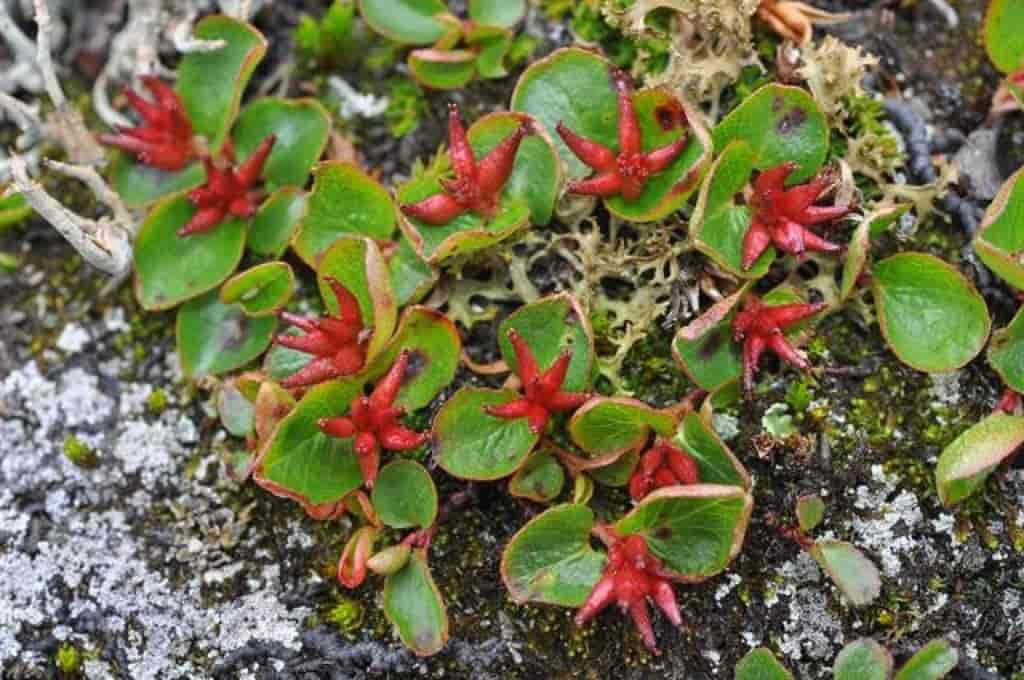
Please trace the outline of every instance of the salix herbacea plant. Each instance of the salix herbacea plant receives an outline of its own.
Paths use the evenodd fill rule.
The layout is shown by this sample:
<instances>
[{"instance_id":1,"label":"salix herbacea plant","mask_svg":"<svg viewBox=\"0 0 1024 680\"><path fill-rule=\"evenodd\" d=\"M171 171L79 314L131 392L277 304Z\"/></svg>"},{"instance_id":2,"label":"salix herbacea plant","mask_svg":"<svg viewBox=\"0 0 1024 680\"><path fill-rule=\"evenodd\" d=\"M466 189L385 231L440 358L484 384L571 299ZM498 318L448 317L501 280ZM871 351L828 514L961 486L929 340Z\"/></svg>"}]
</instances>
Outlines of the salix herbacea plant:
<instances>
[{"instance_id":1,"label":"salix herbacea plant","mask_svg":"<svg viewBox=\"0 0 1024 680\"><path fill-rule=\"evenodd\" d=\"M832 677L837 680L940 680L946 677L956 668L959 661L959 653L951 643L943 638L933 640L914 653L896 670L892 653L870 638L861 638L848 643L835 658L832 668ZM774 680L794 680L794 676L767 647L759 647L750 651L740 660L735 669L735 680L761 680L767 678Z\"/></svg>"},{"instance_id":2,"label":"salix herbacea plant","mask_svg":"<svg viewBox=\"0 0 1024 680\"><path fill-rule=\"evenodd\" d=\"M417 47L409 52L407 61L410 74L423 85L431 89L446 90L458 89L470 83L474 78L495 79L507 76L506 57L513 46L516 26L521 23L526 13L526 0L473 0L468 3L468 18L464 20L453 15L444 0L359 0L360 11L365 21L376 32L395 43Z\"/></svg>"}]
</instances>

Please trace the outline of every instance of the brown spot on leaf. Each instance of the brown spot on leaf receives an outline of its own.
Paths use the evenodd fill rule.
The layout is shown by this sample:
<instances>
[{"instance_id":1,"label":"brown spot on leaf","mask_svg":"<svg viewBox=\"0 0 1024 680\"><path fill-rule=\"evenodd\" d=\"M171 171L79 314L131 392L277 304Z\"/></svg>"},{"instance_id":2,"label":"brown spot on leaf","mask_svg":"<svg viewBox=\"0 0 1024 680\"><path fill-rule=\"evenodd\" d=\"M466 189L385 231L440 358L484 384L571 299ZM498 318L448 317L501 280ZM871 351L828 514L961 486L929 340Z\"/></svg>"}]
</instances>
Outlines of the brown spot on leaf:
<instances>
[{"instance_id":1,"label":"brown spot on leaf","mask_svg":"<svg viewBox=\"0 0 1024 680\"><path fill-rule=\"evenodd\" d=\"M709 360L724 343L727 336L722 327L711 331L706 338L701 344L698 350L698 358L702 360Z\"/></svg>"},{"instance_id":2,"label":"brown spot on leaf","mask_svg":"<svg viewBox=\"0 0 1024 680\"><path fill-rule=\"evenodd\" d=\"M672 529L668 527L659 527L654 533L655 537L661 540L667 540L671 538L673 534Z\"/></svg>"},{"instance_id":3,"label":"brown spot on leaf","mask_svg":"<svg viewBox=\"0 0 1024 680\"><path fill-rule=\"evenodd\" d=\"M775 96L773 100L771 109L773 113L777 113L782 110L785 103L784 99L780 96Z\"/></svg>"},{"instance_id":4,"label":"brown spot on leaf","mask_svg":"<svg viewBox=\"0 0 1024 680\"><path fill-rule=\"evenodd\" d=\"M686 117L681 104L677 100L673 99L656 107L654 112L655 118L662 129L667 132L676 127L682 127Z\"/></svg>"},{"instance_id":5,"label":"brown spot on leaf","mask_svg":"<svg viewBox=\"0 0 1024 680\"><path fill-rule=\"evenodd\" d=\"M222 349L225 351L237 351L244 343L248 336L249 326L249 318L243 314L239 313L237 317L226 322L227 332L222 341Z\"/></svg>"},{"instance_id":6,"label":"brown spot on leaf","mask_svg":"<svg viewBox=\"0 0 1024 680\"><path fill-rule=\"evenodd\" d=\"M777 124L777 131L783 135L789 135L795 132L807 122L807 114L802 108L794 107L781 117Z\"/></svg>"},{"instance_id":7,"label":"brown spot on leaf","mask_svg":"<svg viewBox=\"0 0 1024 680\"><path fill-rule=\"evenodd\" d=\"M417 378L426 368L428 364L428 358L419 350L412 350L409 354L408 362L402 380L403 385Z\"/></svg>"}]
</instances>

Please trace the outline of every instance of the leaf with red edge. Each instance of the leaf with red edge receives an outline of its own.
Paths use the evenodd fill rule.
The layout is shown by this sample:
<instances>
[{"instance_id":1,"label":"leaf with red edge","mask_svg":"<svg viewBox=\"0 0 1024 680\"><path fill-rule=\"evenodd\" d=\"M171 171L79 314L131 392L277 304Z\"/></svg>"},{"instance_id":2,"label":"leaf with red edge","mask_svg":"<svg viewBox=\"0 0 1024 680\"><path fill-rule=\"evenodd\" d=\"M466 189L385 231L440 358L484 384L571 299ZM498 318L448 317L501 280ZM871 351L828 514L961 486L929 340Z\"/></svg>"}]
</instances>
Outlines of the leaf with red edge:
<instances>
[{"instance_id":1,"label":"leaf with red edge","mask_svg":"<svg viewBox=\"0 0 1024 680\"><path fill-rule=\"evenodd\" d=\"M476 71L477 53L467 50L416 49L409 54L408 63L410 73L419 83L428 88L439 90L450 90L462 88L471 81Z\"/></svg>"},{"instance_id":2,"label":"leaf with red edge","mask_svg":"<svg viewBox=\"0 0 1024 680\"><path fill-rule=\"evenodd\" d=\"M526 12L526 0L470 0L468 10L470 19L474 22L479 24L509 28L513 27L522 20Z\"/></svg>"},{"instance_id":3,"label":"leaf with red edge","mask_svg":"<svg viewBox=\"0 0 1024 680\"><path fill-rule=\"evenodd\" d=\"M671 436L675 431L676 419L673 415L656 409L638 400L621 397L596 397L583 405L574 413L569 423L569 433L576 445L605 464L610 463L626 452L644 447L653 431L662 436Z\"/></svg>"},{"instance_id":4,"label":"leaf with red edge","mask_svg":"<svg viewBox=\"0 0 1024 680\"><path fill-rule=\"evenodd\" d=\"M441 651L449 638L449 626L446 608L442 597L432 577L427 563L426 550L418 549L413 551L405 567L387 578L383 591L383 607L386 617L396 628L403 643L419 656L429 656Z\"/></svg>"},{"instance_id":5,"label":"leaf with red edge","mask_svg":"<svg viewBox=\"0 0 1024 680\"><path fill-rule=\"evenodd\" d=\"M433 525L438 513L438 502L437 491L429 474L419 463L411 460L397 459L382 468L374 485L371 498L375 510L381 522L390 527L400 529L416 527L425 529Z\"/></svg>"},{"instance_id":6,"label":"leaf with red edge","mask_svg":"<svg viewBox=\"0 0 1024 680\"><path fill-rule=\"evenodd\" d=\"M133 208L146 206L164 197L201 186L205 180L205 171L200 163L194 163L177 172L166 171L139 163L133 158L118 151L109 165L109 178L112 186L128 207Z\"/></svg>"},{"instance_id":7,"label":"leaf with red edge","mask_svg":"<svg viewBox=\"0 0 1024 680\"><path fill-rule=\"evenodd\" d=\"M515 497L525 498L540 503L547 503L555 499L561 492L565 479L565 472L555 456L543 449L532 454L525 463L509 480L509 494Z\"/></svg>"},{"instance_id":8,"label":"leaf with red edge","mask_svg":"<svg viewBox=\"0 0 1024 680\"><path fill-rule=\"evenodd\" d=\"M376 32L393 41L403 44L431 44L441 39L447 29L447 25L443 18L448 12L447 5L441 0L360 0L360 13L369 26Z\"/></svg>"},{"instance_id":9,"label":"leaf with red edge","mask_svg":"<svg viewBox=\"0 0 1024 680\"><path fill-rule=\"evenodd\" d=\"M295 276L290 266L284 262L275 261L258 265L235 275L225 282L220 291L221 302L227 305L238 304L247 316L256 317L274 315L286 305L294 293L296 286Z\"/></svg>"},{"instance_id":10,"label":"leaf with red edge","mask_svg":"<svg viewBox=\"0 0 1024 680\"><path fill-rule=\"evenodd\" d=\"M748 286L744 286L737 292L717 302L699 317L678 331L672 345L673 355L677 363L694 383L704 390L713 391L739 378L742 373L741 347L733 341L732 321L739 303Z\"/></svg>"},{"instance_id":11,"label":"leaf with red edge","mask_svg":"<svg viewBox=\"0 0 1024 680\"><path fill-rule=\"evenodd\" d=\"M748 489L752 486L749 474L730 449L721 439L711 424L710 420L699 413L691 412L684 417L679 425L674 441L698 463L698 479L703 483L710 484L733 485Z\"/></svg>"},{"instance_id":12,"label":"leaf with red edge","mask_svg":"<svg viewBox=\"0 0 1024 680\"><path fill-rule=\"evenodd\" d=\"M942 451L937 464L935 474L939 496L944 505L950 506L960 502L977 491L996 467L1024 444L1024 417L995 412L963 432Z\"/></svg>"},{"instance_id":13,"label":"leaf with red edge","mask_svg":"<svg viewBox=\"0 0 1024 680\"><path fill-rule=\"evenodd\" d=\"M986 211L973 243L974 248L980 259L1002 279L1018 290L1024 290L1024 264L1018 255L1024 250L1024 230L1021 226L1024 222L1024 168L1020 168L1004 183Z\"/></svg>"},{"instance_id":14,"label":"leaf with red edge","mask_svg":"<svg viewBox=\"0 0 1024 680\"><path fill-rule=\"evenodd\" d=\"M224 304L216 291L212 291L189 301L179 309L176 328L177 346L183 371L187 377L193 378L224 373L235 370L254 360L268 348L277 327L277 317L254 318L247 315L239 305Z\"/></svg>"},{"instance_id":15,"label":"leaf with red edge","mask_svg":"<svg viewBox=\"0 0 1024 680\"><path fill-rule=\"evenodd\" d=\"M276 136L276 142L263 168L262 175L269 190L290 184L302 188L306 185L311 168L321 157L328 141L331 125L329 114L319 102L313 99L288 99L276 97L265 97L249 103L241 113L232 133L236 153L240 162L251 155L263 140L272 134Z\"/></svg>"},{"instance_id":16,"label":"leaf with red edge","mask_svg":"<svg viewBox=\"0 0 1024 680\"><path fill-rule=\"evenodd\" d=\"M282 187L268 196L252 219L248 230L247 247L249 251L259 255L275 258L280 258L288 247L306 211L307 195L301 190L295 187Z\"/></svg>"}]
</instances>

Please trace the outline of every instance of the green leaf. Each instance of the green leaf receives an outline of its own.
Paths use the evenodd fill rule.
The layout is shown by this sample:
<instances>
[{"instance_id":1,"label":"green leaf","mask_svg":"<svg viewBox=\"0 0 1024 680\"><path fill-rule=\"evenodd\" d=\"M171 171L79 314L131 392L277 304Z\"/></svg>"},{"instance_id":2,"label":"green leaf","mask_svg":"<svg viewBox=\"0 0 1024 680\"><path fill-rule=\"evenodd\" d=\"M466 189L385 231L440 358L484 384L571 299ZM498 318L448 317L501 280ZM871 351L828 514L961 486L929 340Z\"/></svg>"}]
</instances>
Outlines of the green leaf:
<instances>
[{"instance_id":1,"label":"green leaf","mask_svg":"<svg viewBox=\"0 0 1024 680\"><path fill-rule=\"evenodd\" d=\"M227 44L223 48L208 52L194 51L184 55L179 63L177 89L181 97L188 117L192 124L194 134L206 136L210 150L217 151L225 140L238 112L241 98L250 77L266 52L267 42L257 30L247 23L222 15L213 15L200 20L193 29L193 37L202 40L223 40Z\"/></svg>"},{"instance_id":2,"label":"green leaf","mask_svg":"<svg viewBox=\"0 0 1024 680\"><path fill-rule=\"evenodd\" d=\"M1024 443L1024 417L998 413L994 413L965 431L945 448L939 458L936 469L936 484L941 501L948 507L958 503L979 489L992 471L1005 459Z\"/></svg>"},{"instance_id":3,"label":"green leaf","mask_svg":"<svg viewBox=\"0 0 1024 680\"><path fill-rule=\"evenodd\" d=\"M836 658L833 667L833 675L836 680L888 680L892 673L893 662L890 653L873 640L864 638L855 641L844 647Z\"/></svg>"},{"instance_id":4,"label":"green leaf","mask_svg":"<svg viewBox=\"0 0 1024 680\"><path fill-rule=\"evenodd\" d=\"M250 436L254 432L255 424L255 405L239 388L235 380L228 380L219 386L216 392L216 405L218 416L225 429L233 436L243 438Z\"/></svg>"},{"instance_id":5,"label":"green leaf","mask_svg":"<svg viewBox=\"0 0 1024 680\"><path fill-rule=\"evenodd\" d=\"M589 469L588 473L596 482L609 487L623 487L628 483L639 461L640 453L636 451L629 451L608 465Z\"/></svg>"},{"instance_id":6,"label":"green leaf","mask_svg":"<svg viewBox=\"0 0 1024 680\"><path fill-rule=\"evenodd\" d=\"M380 520L387 526L398 529L417 527L425 529L434 524L438 510L437 492L429 473L416 461L398 459L384 466L381 470L372 492L372 502Z\"/></svg>"},{"instance_id":7,"label":"green leaf","mask_svg":"<svg viewBox=\"0 0 1024 680\"><path fill-rule=\"evenodd\" d=\"M23 221L32 213L32 209L22 194L15 193L8 196L0 198L0 232Z\"/></svg>"},{"instance_id":8,"label":"green leaf","mask_svg":"<svg viewBox=\"0 0 1024 680\"><path fill-rule=\"evenodd\" d=\"M466 35L467 42L476 52L476 70L480 78L489 79L502 78L509 74L505 64L505 58L513 43L513 32L500 27L476 25Z\"/></svg>"},{"instance_id":9,"label":"green leaf","mask_svg":"<svg viewBox=\"0 0 1024 680\"><path fill-rule=\"evenodd\" d=\"M413 411L425 407L453 380L460 361L461 351L461 340L455 325L444 315L430 308L419 306L405 308L392 339L365 371L367 378L373 380L387 372L402 350L407 350L412 353L402 386L396 398L395 405L408 411Z\"/></svg>"},{"instance_id":10,"label":"green leaf","mask_svg":"<svg viewBox=\"0 0 1024 680\"><path fill-rule=\"evenodd\" d=\"M553 141L546 131L528 115L510 112L496 112L478 119L469 129L467 134L477 159L481 159L525 122L533 125L536 133L526 136L521 142L516 157L512 173L505 187L505 194L526 204L530 208L531 221L538 226L550 222L562 183L562 169Z\"/></svg>"},{"instance_id":11,"label":"green leaf","mask_svg":"<svg viewBox=\"0 0 1024 680\"><path fill-rule=\"evenodd\" d=\"M172 308L219 285L234 271L241 259L245 244L245 222L230 217L208 232L180 238L177 233L194 215L195 207L185 196L167 198L152 210L141 227L134 248L134 258L136 273L136 295L141 305L148 310L160 310Z\"/></svg>"},{"instance_id":12,"label":"green leaf","mask_svg":"<svg viewBox=\"0 0 1024 680\"><path fill-rule=\"evenodd\" d=\"M584 391L589 388L593 370L594 354L592 334L587 318L575 298L567 294L556 294L523 306L507 317L499 326L498 335L499 349L512 371L518 371L518 363L508 335L510 329L515 329L532 352L539 371L543 372L550 368L564 351L570 350L572 356L563 386L564 391L575 392Z\"/></svg>"},{"instance_id":13,"label":"green leaf","mask_svg":"<svg viewBox=\"0 0 1024 680\"><path fill-rule=\"evenodd\" d=\"M462 88L472 80L476 70L477 53L467 50L416 49L409 53L408 62L410 73L417 82L426 87L439 90L450 90Z\"/></svg>"},{"instance_id":14,"label":"green leaf","mask_svg":"<svg viewBox=\"0 0 1024 680\"><path fill-rule=\"evenodd\" d=\"M442 650L449 638L449 626L445 604L429 570L425 549L414 550L405 567L395 574L388 577L385 583L383 594L383 609L386 617L396 628L403 643L419 656L430 656Z\"/></svg>"},{"instance_id":15,"label":"green leaf","mask_svg":"<svg viewBox=\"0 0 1024 680\"><path fill-rule=\"evenodd\" d=\"M871 237L882 233L910 209L911 204L901 204L887 207L865 216L856 229L849 244L843 266L840 288L840 301L844 301L850 298L866 268L870 251L870 243Z\"/></svg>"},{"instance_id":16,"label":"green leaf","mask_svg":"<svg viewBox=\"0 0 1024 680\"><path fill-rule=\"evenodd\" d=\"M674 358L690 379L701 388L712 392L740 377L742 373L741 346L733 341L732 323L737 304L746 291L745 286L732 295L718 302L695 320L678 331L672 346Z\"/></svg>"},{"instance_id":17,"label":"green leaf","mask_svg":"<svg viewBox=\"0 0 1024 680\"><path fill-rule=\"evenodd\" d=\"M880 593L881 583L877 567L856 547L846 542L833 540L817 540L809 552L853 606L865 606L874 601Z\"/></svg>"},{"instance_id":18,"label":"green leaf","mask_svg":"<svg viewBox=\"0 0 1024 680\"><path fill-rule=\"evenodd\" d=\"M438 41L446 31L446 25L436 17L448 13L447 5L441 0L360 0L360 12L366 22L374 31L395 42L406 44L429 44Z\"/></svg>"},{"instance_id":19,"label":"green leaf","mask_svg":"<svg viewBox=\"0 0 1024 680\"><path fill-rule=\"evenodd\" d=\"M396 249L388 260L391 287L394 292L398 306L420 301L433 286L437 279L437 272L417 254L408 239L403 233L398 240Z\"/></svg>"},{"instance_id":20,"label":"green leaf","mask_svg":"<svg viewBox=\"0 0 1024 680\"><path fill-rule=\"evenodd\" d=\"M590 531L594 523L594 513L585 505L565 504L550 509L530 521L512 537L504 551L501 563L502 577L512 599L518 603L537 602L572 607L581 606L603 573L606 562L606 555L593 549L590 544Z\"/></svg>"},{"instance_id":21,"label":"green leaf","mask_svg":"<svg viewBox=\"0 0 1024 680\"><path fill-rule=\"evenodd\" d=\"M1024 392L1024 307L1017 313L1006 328L1000 329L994 332L988 350L988 360L1007 386L1018 392Z\"/></svg>"},{"instance_id":22,"label":"green leaf","mask_svg":"<svg viewBox=\"0 0 1024 680\"><path fill-rule=\"evenodd\" d=\"M800 496L797 501L796 512L800 529L805 533L814 530L821 522L824 516L825 508L825 504L820 496L815 494Z\"/></svg>"},{"instance_id":23,"label":"green leaf","mask_svg":"<svg viewBox=\"0 0 1024 680\"><path fill-rule=\"evenodd\" d=\"M276 134L276 141L262 171L262 176L266 181L268 189L289 185L304 187L307 182L310 170L320 158L327 144L330 132L330 118L328 113L318 101L311 99L287 99L275 97L266 97L257 100L246 106L239 117L232 134L239 160L248 158L269 135Z\"/></svg>"},{"instance_id":24,"label":"green leaf","mask_svg":"<svg viewBox=\"0 0 1024 680\"><path fill-rule=\"evenodd\" d=\"M499 418L486 413L484 407L508 403L519 397L518 393L507 390L495 390L463 387L445 403L435 417L433 432L433 449L437 462L446 472L461 479L485 481L503 478L519 469L540 438L531 431L526 418L510 419Z\"/></svg>"},{"instance_id":25,"label":"green leaf","mask_svg":"<svg viewBox=\"0 0 1024 680\"><path fill-rule=\"evenodd\" d=\"M733 140L742 140L751 145L754 153L754 167L762 171L787 161L793 161L798 165L787 181L791 185L804 182L813 177L825 160L829 147L829 128L826 118L810 94L801 88L771 83L760 88L741 103L716 126L713 133L715 151L721 153Z\"/></svg>"},{"instance_id":26,"label":"green leaf","mask_svg":"<svg viewBox=\"0 0 1024 680\"><path fill-rule=\"evenodd\" d=\"M223 285L220 292L221 302L227 305L238 304L246 315L252 317L268 316L274 314L284 307L294 294L296 287L295 276L290 266L283 262L269 262L254 267L234 276Z\"/></svg>"},{"instance_id":27,"label":"green leaf","mask_svg":"<svg viewBox=\"0 0 1024 680\"><path fill-rule=\"evenodd\" d=\"M526 0L469 0L469 16L471 20L479 24L511 28L522 20L526 11Z\"/></svg>"},{"instance_id":28,"label":"green leaf","mask_svg":"<svg viewBox=\"0 0 1024 680\"><path fill-rule=\"evenodd\" d=\"M241 367L254 360L268 348L277 325L276 317L254 318L247 316L239 305L228 305L221 302L215 290L185 303L178 312L176 333L178 352L185 375L192 378L225 373Z\"/></svg>"},{"instance_id":29,"label":"green leaf","mask_svg":"<svg viewBox=\"0 0 1024 680\"><path fill-rule=\"evenodd\" d=\"M751 222L751 211L746 205L737 203L736 197L741 194L751 177L753 171L754 153L750 145L742 141L735 141L725 148L705 178L691 222L696 246L726 270L738 276L755 279L765 275L775 257L774 249L769 247L747 271L743 269L743 243Z\"/></svg>"},{"instance_id":30,"label":"green leaf","mask_svg":"<svg viewBox=\"0 0 1024 680\"><path fill-rule=\"evenodd\" d=\"M254 403L255 413L255 428L258 442L262 444L268 441L277 426L293 409L296 403L295 398L284 388L270 379L262 382L259 386Z\"/></svg>"},{"instance_id":31,"label":"green leaf","mask_svg":"<svg viewBox=\"0 0 1024 680\"><path fill-rule=\"evenodd\" d=\"M957 650L945 639L937 639L932 641L914 655L899 671L895 676L895 680L939 680L943 678L955 668L960 660Z\"/></svg>"},{"instance_id":32,"label":"green leaf","mask_svg":"<svg viewBox=\"0 0 1024 680\"><path fill-rule=\"evenodd\" d=\"M279 423L270 441L261 453L259 463L254 473L254 481L274 495L291 498L308 507L338 501L361 485L363 480L353 448L353 439L331 437L321 432L318 425L319 419L337 416L346 409L354 397L362 393L363 383L360 379L346 378L326 382L311 388L286 418Z\"/></svg>"},{"instance_id":33,"label":"green leaf","mask_svg":"<svg viewBox=\"0 0 1024 680\"><path fill-rule=\"evenodd\" d=\"M889 346L901 361L918 370L934 372L946 372L962 367L982 350L991 328L986 303L969 281L955 268L933 256L919 253L900 253L876 264L873 269L873 293L882 331Z\"/></svg>"},{"instance_id":34,"label":"green leaf","mask_svg":"<svg viewBox=\"0 0 1024 680\"><path fill-rule=\"evenodd\" d=\"M364 327L374 329L366 348L367 362L371 361L390 340L395 328L397 316L397 305L391 289L388 268L378 247L373 239L345 236L337 239L323 255L317 268L317 278L320 292L328 312L333 315L339 314L338 303L326 278L334 278L358 300Z\"/></svg>"},{"instance_id":35,"label":"green leaf","mask_svg":"<svg viewBox=\"0 0 1024 680\"><path fill-rule=\"evenodd\" d=\"M984 263L1006 282L1019 290L1024 290L1024 264L1020 255L1024 248L1024 167L1012 175L1003 185L987 209L974 241L975 250Z\"/></svg>"},{"instance_id":36,"label":"green leaf","mask_svg":"<svg viewBox=\"0 0 1024 680\"><path fill-rule=\"evenodd\" d=\"M201 186L205 180L205 171L200 163L194 163L177 172L168 172L136 162L131 156L118 152L114 156L109 169L109 177L112 186L128 207L135 208L148 205L162 198Z\"/></svg>"},{"instance_id":37,"label":"green leaf","mask_svg":"<svg viewBox=\"0 0 1024 680\"><path fill-rule=\"evenodd\" d=\"M542 450L532 454L525 463L512 477L509 482L509 491L510 495L535 501L541 503L547 503L555 499L561 492L565 479L565 472L558 460L552 454Z\"/></svg>"},{"instance_id":38,"label":"green leaf","mask_svg":"<svg viewBox=\"0 0 1024 680\"><path fill-rule=\"evenodd\" d=\"M793 675L779 662L771 651L763 647L759 647L748 652L737 665L735 671L735 680L793 680Z\"/></svg>"},{"instance_id":39,"label":"green leaf","mask_svg":"<svg viewBox=\"0 0 1024 680\"><path fill-rule=\"evenodd\" d=\"M247 246L250 251L258 255L279 258L285 252L305 214L307 202L307 194L296 187L282 187L269 195L252 219L248 234Z\"/></svg>"},{"instance_id":40,"label":"green leaf","mask_svg":"<svg viewBox=\"0 0 1024 680\"><path fill-rule=\"evenodd\" d=\"M704 484L695 485L664 487L647 496L625 517L615 524L615 529L623 536L637 534L643 535L652 553L663 561L666 568L677 573L688 582L702 581L724 570L741 547L754 500L741 487Z\"/></svg>"},{"instance_id":41,"label":"green leaf","mask_svg":"<svg viewBox=\"0 0 1024 680\"><path fill-rule=\"evenodd\" d=\"M595 458L616 459L625 452L643 447L649 438L652 429L662 436L671 436L675 429L676 422L674 417L662 411L657 410L638 400L627 398L613 398L597 397L587 402L574 413L569 424L569 431L574 443Z\"/></svg>"},{"instance_id":42,"label":"green leaf","mask_svg":"<svg viewBox=\"0 0 1024 680\"><path fill-rule=\"evenodd\" d=\"M288 348L274 343L267 354L264 361L264 370L269 378L276 381L283 381L303 368L315 358L311 355ZM294 328L290 328L283 332L288 335L301 335L300 331Z\"/></svg>"},{"instance_id":43,"label":"green leaf","mask_svg":"<svg viewBox=\"0 0 1024 680\"><path fill-rule=\"evenodd\" d=\"M684 417L675 436L675 442L695 459L698 465L698 479L705 484L735 485L749 490L751 480L746 470L720 438L708 421L699 414L692 411Z\"/></svg>"},{"instance_id":44,"label":"green leaf","mask_svg":"<svg viewBox=\"0 0 1024 680\"><path fill-rule=\"evenodd\" d=\"M319 163L313 170L314 184L308 200L307 210L293 244L295 251L307 264L314 268L325 251L343 234L365 236L378 240L389 240L393 234L396 220L394 206L387 190L377 181L352 164L334 161Z\"/></svg>"},{"instance_id":45,"label":"green leaf","mask_svg":"<svg viewBox=\"0 0 1024 680\"><path fill-rule=\"evenodd\" d=\"M992 62L1002 73L1014 73L1024 68L1024 42L1021 38L1020 27L1024 25L1024 5L1018 0L992 0L988 6L983 28L984 44Z\"/></svg>"}]
</instances>

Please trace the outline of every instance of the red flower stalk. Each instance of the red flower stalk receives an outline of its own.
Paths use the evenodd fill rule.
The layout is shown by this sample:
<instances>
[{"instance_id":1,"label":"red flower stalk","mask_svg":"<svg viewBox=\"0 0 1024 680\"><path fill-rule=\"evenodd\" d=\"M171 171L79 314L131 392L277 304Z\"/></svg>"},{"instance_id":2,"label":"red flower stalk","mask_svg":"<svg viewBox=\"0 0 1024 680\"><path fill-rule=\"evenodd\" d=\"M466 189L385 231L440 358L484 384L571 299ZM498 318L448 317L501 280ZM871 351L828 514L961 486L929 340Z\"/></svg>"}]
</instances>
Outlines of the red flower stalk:
<instances>
[{"instance_id":1,"label":"red flower stalk","mask_svg":"<svg viewBox=\"0 0 1024 680\"><path fill-rule=\"evenodd\" d=\"M766 349L770 349L782 359L800 370L808 370L811 364L788 342L783 333L783 329L810 317L822 310L826 306L822 303L809 304L798 303L775 306L764 305L760 299L754 295L747 295L743 308L735 317L732 323L735 339L743 343L743 388L748 392L752 391L760 357Z\"/></svg>"},{"instance_id":2,"label":"red flower stalk","mask_svg":"<svg viewBox=\"0 0 1024 680\"><path fill-rule=\"evenodd\" d=\"M518 374L523 386L523 397L505 404L485 407L485 411L492 416L509 419L527 417L532 433L539 434L544 433L552 412L560 413L576 409L591 397L588 393L564 392L562 389L571 359L571 352L567 349L546 372L540 374L535 358L526 343L516 330L512 329L508 334L516 355L518 366Z\"/></svg>"},{"instance_id":3,"label":"red flower stalk","mask_svg":"<svg viewBox=\"0 0 1024 680\"><path fill-rule=\"evenodd\" d=\"M839 245L826 241L809 229L808 225L817 225L837 219L850 212L850 206L814 206L815 201L828 189L831 182L830 172L822 172L811 182L785 189L785 181L797 166L792 162L785 162L759 174L753 184L753 194L749 202L753 212L750 226L743 243L743 267L748 270L769 246L773 245L783 252L800 256L806 251L835 252L841 249Z\"/></svg>"},{"instance_id":4,"label":"red flower stalk","mask_svg":"<svg viewBox=\"0 0 1024 680\"><path fill-rule=\"evenodd\" d=\"M410 217L434 226L445 225L466 212L473 212L486 219L494 218L502 191L512 172L516 155L522 139L533 132L531 124L526 120L510 135L501 142L477 163L460 117L457 105L453 101L449 106L449 132L450 156L455 179L441 181L444 191L417 203L402 205L401 210Z\"/></svg>"},{"instance_id":5,"label":"red flower stalk","mask_svg":"<svg viewBox=\"0 0 1024 680\"><path fill-rule=\"evenodd\" d=\"M647 606L647 598L652 599L674 625L681 626L682 618L671 583L675 577L664 569L660 560L651 554L644 538L640 535L631 535L616 539L608 550L608 562L604 574L594 587L575 617L576 625L583 625L595 617L611 603L616 603L623 612L628 612L640 633L646 647L655 655L659 654Z\"/></svg>"},{"instance_id":6,"label":"red flower stalk","mask_svg":"<svg viewBox=\"0 0 1024 680\"><path fill-rule=\"evenodd\" d=\"M664 440L658 440L641 458L629 482L629 492L634 501L639 501L652 491L666 486L694 484L698 482L698 467L696 461L686 452Z\"/></svg>"},{"instance_id":7,"label":"red flower stalk","mask_svg":"<svg viewBox=\"0 0 1024 680\"><path fill-rule=\"evenodd\" d=\"M398 451L412 450L427 441L428 433L415 432L401 425L397 420L404 415L404 410L393 406L408 365L410 354L405 350L384 377L378 382L370 396L357 396L351 403L348 417L323 418L319 422L320 429L330 436L355 439L354 448L366 486L372 489L378 474L381 448Z\"/></svg>"},{"instance_id":8,"label":"red flower stalk","mask_svg":"<svg viewBox=\"0 0 1024 680\"><path fill-rule=\"evenodd\" d=\"M219 224L230 215L241 218L251 217L258 208L259 193L252 191L252 187L259 181L263 167L276 141L276 135L271 134L263 140L250 157L236 168L231 165L219 167L209 158L203 158L206 171L206 184L188 192L188 198L198 209L192 218L177 234L182 237L209 231ZM229 149L226 160L233 161L233 154Z\"/></svg>"},{"instance_id":9,"label":"red flower stalk","mask_svg":"<svg viewBox=\"0 0 1024 680\"><path fill-rule=\"evenodd\" d=\"M280 314L281 320L307 332L302 336L282 334L275 337L275 343L288 348L312 355L316 358L282 383L284 387L291 389L311 385L358 372L365 363L365 351L364 328L358 300L334 278L326 278L334 294L339 310L338 316L327 315L319 319L311 320L286 312Z\"/></svg>"},{"instance_id":10,"label":"red flower stalk","mask_svg":"<svg viewBox=\"0 0 1024 680\"><path fill-rule=\"evenodd\" d=\"M621 72L616 72L613 77L618 94L618 126L619 148L617 154L598 142L582 137L559 122L556 129L566 144L581 161L596 171L596 175L588 179L572 183L568 190L575 193L607 197L621 195L626 201L635 201L641 194L648 179L670 165L686 147L688 138L685 134L670 144L647 153L642 152L641 130L632 99L628 76Z\"/></svg>"},{"instance_id":11,"label":"red flower stalk","mask_svg":"<svg viewBox=\"0 0 1024 680\"><path fill-rule=\"evenodd\" d=\"M133 128L117 127L117 134L99 134L100 142L134 154L141 163L168 171L182 170L196 155L191 124L185 114L181 99L168 85L155 76L143 76L142 81L155 100L150 102L129 89L125 89L124 94L132 107L142 119L142 125Z\"/></svg>"}]
</instances>

